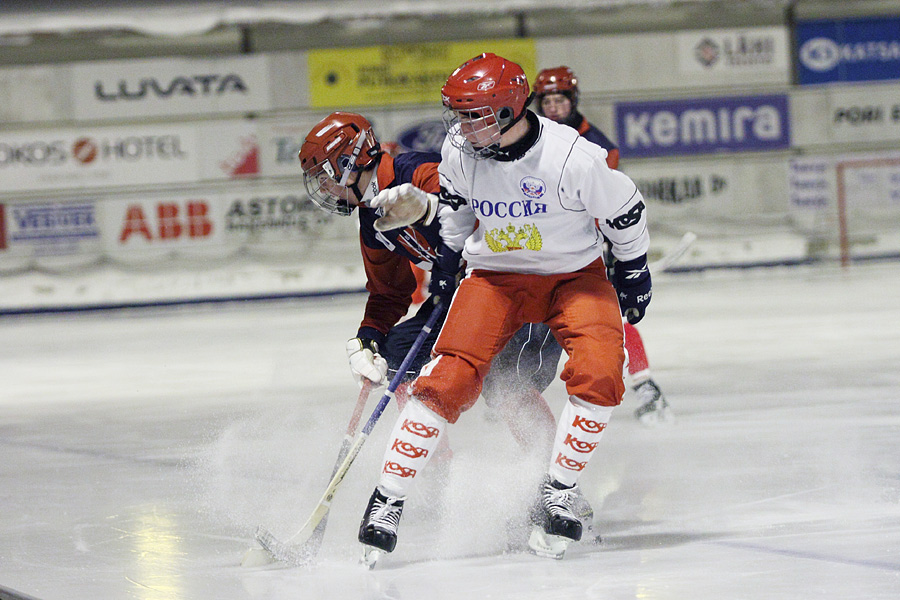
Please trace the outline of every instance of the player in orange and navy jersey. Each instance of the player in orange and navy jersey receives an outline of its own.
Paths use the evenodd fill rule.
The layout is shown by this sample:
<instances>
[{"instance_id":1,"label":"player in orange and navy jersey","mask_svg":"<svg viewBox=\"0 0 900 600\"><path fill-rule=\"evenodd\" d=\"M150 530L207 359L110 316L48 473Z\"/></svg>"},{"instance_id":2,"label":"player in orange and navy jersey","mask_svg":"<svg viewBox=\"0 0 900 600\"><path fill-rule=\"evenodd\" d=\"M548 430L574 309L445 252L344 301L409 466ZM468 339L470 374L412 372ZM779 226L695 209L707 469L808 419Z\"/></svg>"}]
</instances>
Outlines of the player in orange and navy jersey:
<instances>
[{"instance_id":1,"label":"player in orange and navy jersey","mask_svg":"<svg viewBox=\"0 0 900 600\"><path fill-rule=\"evenodd\" d=\"M409 183L429 193L439 193L438 164L442 155L429 152L408 152L392 156L382 149L368 120L355 113L335 112L318 123L307 135L299 153L305 184L311 200L327 212L348 216L356 212L359 220L361 249L367 281L366 288L369 294L362 321L355 337L347 342L347 351L352 373L361 385L365 378L377 384L386 383L396 372L434 307L434 302L425 302L410 319L400 322L410 308L416 287L413 265L430 272L429 293L442 298L445 309L451 302L462 266L460 251L453 252L441 242L440 222L436 219L386 231L377 231L374 224L381 214L367 204L381 191ZM540 394L552 380L552 375L540 389L527 388L519 391L520 401L528 404L528 413L545 422L536 430L553 434L554 416ZM404 377L411 380L430 358L430 352L440 330L440 326L434 328ZM509 422L518 442L535 445L535 433L523 433L521 417ZM540 357L529 356L541 350L525 340L521 346L510 350L528 362L540 362ZM406 385L397 389L398 404L404 404ZM498 367L492 377L506 380L503 367Z\"/></svg>"}]
</instances>

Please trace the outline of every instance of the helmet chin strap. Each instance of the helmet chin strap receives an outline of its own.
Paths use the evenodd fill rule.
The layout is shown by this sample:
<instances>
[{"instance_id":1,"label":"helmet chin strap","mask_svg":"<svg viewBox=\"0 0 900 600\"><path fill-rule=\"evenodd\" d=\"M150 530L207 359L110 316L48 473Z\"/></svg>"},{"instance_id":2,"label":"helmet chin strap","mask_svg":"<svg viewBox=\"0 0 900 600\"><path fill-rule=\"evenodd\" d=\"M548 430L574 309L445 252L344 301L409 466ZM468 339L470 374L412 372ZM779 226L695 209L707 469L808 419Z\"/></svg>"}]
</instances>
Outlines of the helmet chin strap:
<instances>
[{"instance_id":1,"label":"helmet chin strap","mask_svg":"<svg viewBox=\"0 0 900 600\"><path fill-rule=\"evenodd\" d=\"M359 178L357 178L357 181L346 187L352 191L356 198L356 203L361 203L364 193L360 190L358 185L359 181Z\"/></svg>"},{"instance_id":2,"label":"helmet chin strap","mask_svg":"<svg viewBox=\"0 0 900 600\"><path fill-rule=\"evenodd\" d=\"M360 131L357 136L357 140L352 151L348 161L347 167L343 169L339 183L342 186L346 187L350 172L352 172L361 151L362 147L365 142L365 132Z\"/></svg>"},{"instance_id":3,"label":"helmet chin strap","mask_svg":"<svg viewBox=\"0 0 900 600\"><path fill-rule=\"evenodd\" d=\"M522 110L518 116L517 116L504 126L500 128L501 135L505 133L521 120L525 115L527 111L527 107L530 105L535 96L534 92L530 93L523 106Z\"/></svg>"}]
</instances>

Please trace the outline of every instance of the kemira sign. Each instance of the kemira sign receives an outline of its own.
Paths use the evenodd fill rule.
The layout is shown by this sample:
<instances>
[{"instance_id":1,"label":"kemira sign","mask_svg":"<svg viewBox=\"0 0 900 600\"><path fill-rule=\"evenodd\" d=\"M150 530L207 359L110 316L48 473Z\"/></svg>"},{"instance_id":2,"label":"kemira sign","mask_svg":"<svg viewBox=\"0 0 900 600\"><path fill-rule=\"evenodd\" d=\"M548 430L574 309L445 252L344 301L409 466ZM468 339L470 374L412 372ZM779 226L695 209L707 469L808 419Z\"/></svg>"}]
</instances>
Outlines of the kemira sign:
<instances>
[{"instance_id":1,"label":"kemira sign","mask_svg":"<svg viewBox=\"0 0 900 600\"><path fill-rule=\"evenodd\" d=\"M790 145L789 109L787 95L731 97L687 99L682 100L620 103L615 106L618 141L622 157L644 157L775 150L787 149Z\"/></svg>"}]
</instances>

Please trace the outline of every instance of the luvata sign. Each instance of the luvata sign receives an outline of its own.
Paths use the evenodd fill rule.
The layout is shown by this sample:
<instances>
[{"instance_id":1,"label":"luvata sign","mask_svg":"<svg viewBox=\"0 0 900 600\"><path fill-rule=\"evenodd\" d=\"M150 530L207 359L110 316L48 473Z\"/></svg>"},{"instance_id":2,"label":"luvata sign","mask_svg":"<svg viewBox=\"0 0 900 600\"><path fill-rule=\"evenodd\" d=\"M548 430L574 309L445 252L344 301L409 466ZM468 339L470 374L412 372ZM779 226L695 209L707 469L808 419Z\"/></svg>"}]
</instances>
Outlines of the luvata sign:
<instances>
[{"instance_id":1,"label":"luvata sign","mask_svg":"<svg viewBox=\"0 0 900 600\"><path fill-rule=\"evenodd\" d=\"M162 59L81 63L73 65L72 85L76 119L98 119L141 116L166 116L176 114L201 114L265 110L270 108L267 71L268 65L265 57L237 57L217 60L194 60Z\"/></svg>"},{"instance_id":2,"label":"luvata sign","mask_svg":"<svg viewBox=\"0 0 900 600\"><path fill-rule=\"evenodd\" d=\"M788 100L784 95L710 98L667 101L619 103L615 107L618 139L622 157L642 157L727 152L774 150L789 148L790 142Z\"/></svg>"}]
</instances>

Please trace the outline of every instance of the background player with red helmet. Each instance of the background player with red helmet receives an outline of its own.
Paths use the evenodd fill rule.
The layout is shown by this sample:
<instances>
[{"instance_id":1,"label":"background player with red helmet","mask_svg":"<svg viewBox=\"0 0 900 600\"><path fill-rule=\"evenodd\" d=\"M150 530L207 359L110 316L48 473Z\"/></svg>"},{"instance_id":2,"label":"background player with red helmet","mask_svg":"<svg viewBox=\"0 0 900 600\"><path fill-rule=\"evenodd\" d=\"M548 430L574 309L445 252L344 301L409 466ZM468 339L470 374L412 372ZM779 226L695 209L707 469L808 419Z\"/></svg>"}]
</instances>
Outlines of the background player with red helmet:
<instances>
[{"instance_id":1,"label":"background player with red helmet","mask_svg":"<svg viewBox=\"0 0 900 600\"><path fill-rule=\"evenodd\" d=\"M558 423L546 479L540 487L540 498L529 546L536 552L561 557L568 542L582 538L582 524L573 511L578 479L594 453L613 410L624 394L622 313L635 323L641 319L652 294L646 259L649 239L643 198L630 178L606 165L607 151L579 136L576 131L526 110L532 92L521 66L493 54L482 54L454 70L441 90L448 132L439 166L441 238L448 247L462 250L468 266L433 351L434 356L411 386L412 396L393 428L378 482L363 516L358 539L370 549L392 552L405 498L449 425L476 402L493 358L524 323L546 323L569 356L561 374L569 395ZM413 187L377 195L371 204L385 213L374 227L387 230L431 217L439 198ZM611 241L613 252L619 259L615 276L619 296L607 277L602 257L602 233Z\"/></svg>"},{"instance_id":2,"label":"background player with red helmet","mask_svg":"<svg viewBox=\"0 0 900 600\"><path fill-rule=\"evenodd\" d=\"M618 169L619 152L617 147L600 129L593 125L577 110L579 95L578 80L574 72L567 65L541 70L536 78L533 88L538 112L557 122L565 124L576 129L582 136L608 150L607 163L611 169ZM640 404L634 414L643 425L652 426L673 421L673 414L657 383L652 378L645 348L640 334L634 326L626 322L624 327L627 356L627 368L632 387ZM616 258L609 254L606 258L609 266Z\"/></svg>"}]
</instances>

